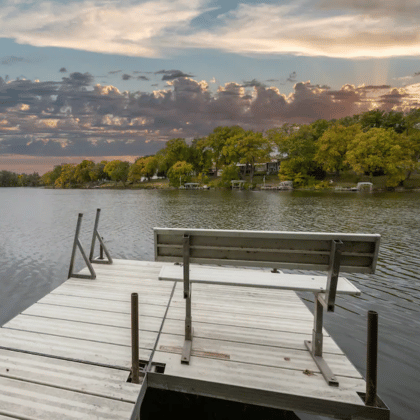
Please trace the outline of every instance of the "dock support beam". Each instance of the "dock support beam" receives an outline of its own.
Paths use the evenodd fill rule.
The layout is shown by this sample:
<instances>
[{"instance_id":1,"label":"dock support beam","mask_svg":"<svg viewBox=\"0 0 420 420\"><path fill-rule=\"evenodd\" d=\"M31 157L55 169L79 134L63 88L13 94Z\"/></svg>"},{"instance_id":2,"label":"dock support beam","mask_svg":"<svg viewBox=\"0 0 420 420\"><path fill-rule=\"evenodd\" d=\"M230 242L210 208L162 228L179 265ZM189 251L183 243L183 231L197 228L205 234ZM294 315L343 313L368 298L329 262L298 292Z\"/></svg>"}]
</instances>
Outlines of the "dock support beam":
<instances>
[{"instance_id":1,"label":"dock support beam","mask_svg":"<svg viewBox=\"0 0 420 420\"><path fill-rule=\"evenodd\" d=\"M138 293L131 293L131 333L132 355L132 382L138 384L140 383L139 374L139 327L138 304Z\"/></svg>"},{"instance_id":2,"label":"dock support beam","mask_svg":"<svg viewBox=\"0 0 420 420\"><path fill-rule=\"evenodd\" d=\"M68 278L70 278L95 279L96 275L94 270L92 266L85 253L81 243L79 239L79 234L80 232L83 215L82 213L79 213L78 216L74 241L71 257ZM78 274L73 274L76 251L78 247L86 264L89 270L90 275Z\"/></svg>"},{"instance_id":3,"label":"dock support beam","mask_svg":"<svg viewBox=\"0 0 420 420\"><path fill-rule=\"evenodd\" d=\"M97 209L95 221L92 238L89 260L91 263L112 264L112 259L105 245L101 236L98 231L99 220L101 209ZM94 253L96 238L100 244L100 255L99 259L94 259ZM104 251L107 257L107 260L104 260L103 255Z\"/></svg>"},{"instance_id":4,"label":"dock support beam","mask_svg":"<svg viewBox=\"0 0 420 420\"><path fill-rule=\"evenodd\" d=\"M183 264L184 286L184 298L186 301L185 333L185 338L184 345L181 357L181 363L185 364L189 364L190 360L192 345L193 330L192 325L191 302L191 286L189 276L189 269L190 247L190 235L183 235Z\"/></svg>"},{"instance_id":5,"label":"dock support beam","mask_svg":"<svg viewBox=\"0 0 420 420\"><path fill-rule=\"evenodd\" d=\"M367 341L367 365L366 388L366 395L365 404L369 406L376 406L377 386L377 364L378 342L378 313L374 311L368 311L368 318Z\"/></svg>"}]
</instances>

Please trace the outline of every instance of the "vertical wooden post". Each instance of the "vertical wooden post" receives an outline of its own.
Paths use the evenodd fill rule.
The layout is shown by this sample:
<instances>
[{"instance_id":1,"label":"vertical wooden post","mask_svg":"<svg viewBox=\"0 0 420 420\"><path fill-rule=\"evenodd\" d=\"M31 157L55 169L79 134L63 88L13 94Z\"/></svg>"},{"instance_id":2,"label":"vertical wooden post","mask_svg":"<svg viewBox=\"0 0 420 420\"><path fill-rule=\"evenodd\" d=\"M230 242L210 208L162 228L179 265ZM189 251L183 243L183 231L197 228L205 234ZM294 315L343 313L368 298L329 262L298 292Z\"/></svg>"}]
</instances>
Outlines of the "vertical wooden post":
<instances>
[{"instance_id":1,"label":"vertical wooden post","mask_svg":"<svg viewBox=\"0 0 420 420\"><path fill-rule=\"evenodd\" d=\"M139 376L139 329L138 306L138 293L131 293L131 328L132 360L132 382L138 384L140 383Z\"/></svg>"}]
</instances>

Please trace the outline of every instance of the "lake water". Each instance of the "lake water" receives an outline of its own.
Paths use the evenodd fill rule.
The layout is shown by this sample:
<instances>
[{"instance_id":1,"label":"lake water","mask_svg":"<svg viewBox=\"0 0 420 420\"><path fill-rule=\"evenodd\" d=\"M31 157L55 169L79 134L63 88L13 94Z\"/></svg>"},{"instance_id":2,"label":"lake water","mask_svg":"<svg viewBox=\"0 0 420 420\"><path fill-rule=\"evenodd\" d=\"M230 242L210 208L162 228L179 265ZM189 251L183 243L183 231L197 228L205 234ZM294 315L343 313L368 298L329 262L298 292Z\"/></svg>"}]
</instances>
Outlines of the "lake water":
<instances>
[{"instance_id":1,"label":"lake water","mask_svg":"<svg viewBox=\"0 0 420 420\"><path fill-rule=\"evenodd\" d=\"M1 188L0 193L0 323L4 323L66 280L78 213L84 213L81 237L85 249L89 249L96 208L102 209L99 229L113 257L144 260L153 260L153 226L174 227L343 232L356 233L378 233L383 235L376 275L347 275L363 293L361 297L338 298L336 313L325 316L325 326L356 367L365 375L366 321L368 309L379 312L379 394L392 410L392 419L416 420L420 418L420 307L420 193L348 193L249 191L236 191L58 190L19 188ZM312 308L311 295L301 295L305 302ZM84 266L81 258L76 261L76 272Z\"/></svg>"}]
</instances>

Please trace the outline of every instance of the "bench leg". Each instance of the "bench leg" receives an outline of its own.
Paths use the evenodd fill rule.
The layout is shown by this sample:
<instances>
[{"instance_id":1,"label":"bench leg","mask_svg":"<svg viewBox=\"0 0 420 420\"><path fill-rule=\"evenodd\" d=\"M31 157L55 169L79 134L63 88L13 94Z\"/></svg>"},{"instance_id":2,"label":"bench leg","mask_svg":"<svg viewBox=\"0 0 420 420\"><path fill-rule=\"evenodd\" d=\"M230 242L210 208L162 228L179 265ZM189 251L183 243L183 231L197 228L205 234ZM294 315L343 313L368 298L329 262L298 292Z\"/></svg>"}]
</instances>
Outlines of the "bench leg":
<instances>
[{"instance_id":1,"label":"bench leg","mask_svg":"<svg viewBox=\"0 0 420 420\"><path fill-rule=\"evenodd\" d=\"M330 386L338 386L339 384L336 378L331 370L325 361L322 356L323 346L323 306L319 299L317 294L315 296L314 326L313 328L312 341L305 340L304 342L316 364L320 370L325 379Z\"/></svg>"},{"instance_id":2,"label":"bench leg","mask_svg":"<svg viewBox=\"0 0 420 420\"><path fill-rule=\"evenodd\" d=\"M189 265L190 243L190 235L184 235L183 240L183 249L184 271L184 297L186 304L185 331L185 338L183 350L181 356L181 364L189 364L190 360L192 345L193 330L192 325L191 302L191 286L189 276Z\"/></svg>"},{"instance_id":3,"label":"bench leg","mask_svg":"<svg viewBox=\"0 0 420 420\"><path fill-rule=\"evenodd\" d=\"M186 298L186 307L185 330L185 338L184 345L181 357L181 364L189 364L190 360L192 344L193 332L192 324L191 307L191 295Z\"/></svg>"}]
</instances>

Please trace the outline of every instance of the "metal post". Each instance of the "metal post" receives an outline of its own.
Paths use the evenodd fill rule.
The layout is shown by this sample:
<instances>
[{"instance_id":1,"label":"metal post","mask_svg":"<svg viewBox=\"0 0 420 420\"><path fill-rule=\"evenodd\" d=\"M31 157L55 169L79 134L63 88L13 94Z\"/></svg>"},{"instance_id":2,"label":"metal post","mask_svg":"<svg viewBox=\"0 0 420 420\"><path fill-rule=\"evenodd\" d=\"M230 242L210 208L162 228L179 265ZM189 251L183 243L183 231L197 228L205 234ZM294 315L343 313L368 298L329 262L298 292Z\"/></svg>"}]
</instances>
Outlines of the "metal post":
<instances>
[{"instance_id":1,"label":"metal post","mask_svg":"<svg viewBox=\"0 0 420 420\"><path fill-rule=\"evenodd\" d=\"M322 357L323 341L323 307L316 294L315 296L314 324L312 335L312 351L314 356Z\"/></svg>"},{"instance_id":2,"label":"metal post","mask_svg":"<svg viewBox=\"0 0 420 420\"><path fill-rule=\"evenodd\" d=\"M186 299L186 306L185 329L185 339L183 351L181 357L181 363L189 364L192 346L193 329L192 326L191 301L191 288L189 274L190 245L190 235L185 234L183 238L183 263L184 285L184 299Z\"/></svg>"},{"instance_id":3,"label":"metal post","mask_svg":"<svg viewBox=\"0 0 420 420\"><path fill-rule=\"evenodd\" d=\"M103 236L102 238L98 231L99 220L101 209L97 209L94 227L93 232L90 252L89 257L89 261L93 263L112 264L113 262L111 257L103 241ZM96 240L97 238L100 244L100 255L99 259L94 259L94 252ZM107 260L104 259L104 253L106 254Z\"/></svg>"},{"instance_id":4,"label":"metal post","mask_svg":"<svg viewBox=\"0 0 420 420\"><path fill-rule=\"evenodd\" d=\"M92 240L91 244L91 248L89 258L90 261L94 260L93 259L94 250L97 232L99 221L99 220L101 209L98 208L97 210L94 227L93 232Z\"/></svg>"},{"instance_id":5,"label":"metal post","mask_svg":"<svg viewBox=\"0 0 420 420\"><path fill-rule=\"evenodd\" d=\"M138 293L131 293L131 326L132 362L132 382L138 384L140 383L139 376L139 328L138 305Z\"/></svg>"},{"instance_id":6,"label":"metal post","mask_svg":"<svg viewBox=\"0 0 420 420\"><path fill-rule=\"evenodd\" d=\"M312 338L312 342L305 340L304 343L329 386L339 386L339 383L336 377L322 356L323 354L323 306L325 302L323 300L319 294L315 294L314 326L313 327Z\"/></svg>"},{"instance_id":7,"label":"metal post","mask_svg":"<svg viewBox=\"0 0 420 420\"><path fill-rule=\"evenodd\" d=\"M68 277L69 278L72 276L75 258L76 251L78 239L79 234L81 226L83 214L79 212L77 223L75 235L73 247L71 257L69 270Z\"/></svg>"},{"instance_id":8,"label":"metal post","mask_svg":"<svg viewBox=\"0 0 420 420\"><path fill-rule=\"evenodd\" d=\"M328 312L334 312L334 308L335 302L338 279L340 267L340 263L343 246L343 242L339 240L332 240L331 250L330 257L330 262L326 290L326 294L325 298L326 306Z\"/></svg>"},{"instance_id":9,"label":"metal post","mask_svg":"<svg viewBox=\"0 0 420 420\"><path fill-rule=\"evenodd\" d=\"M103 260L104 258L104 251L102 243L100 245L100 255L99 259ZM103 236L102 239L103 241Z\"/></svg>"},{"instance_id":10,"label":"metal post","mask_svg":"<svg viewBox=\"0 0 420 420\"><path fill-rule=\"evenodd\" d=\"M377 382L377 364L378 342L378 313L374 311L368 311L368 318L367 341L367 366L366 389L366 393L365 404L369 406L376 406Z\"/></svg>"},{"instance_id":11,"label":"metal post","mask_svg":"<svg viewBox=\"0 0 420 420\"><path fill-rule=\"evenodd\" d=\"M92 279L96 279L96 275L94 270L92 266L85 253L81 243L79 239L79 236L83 214L79 212L77 223L74 241L71 257L69 271L68 278L74 277L72 278ZM75 274L73 273L76 251L77 246L78 247L90 273L90 275L82 274Z\"/></svg>"}]
</instances>

